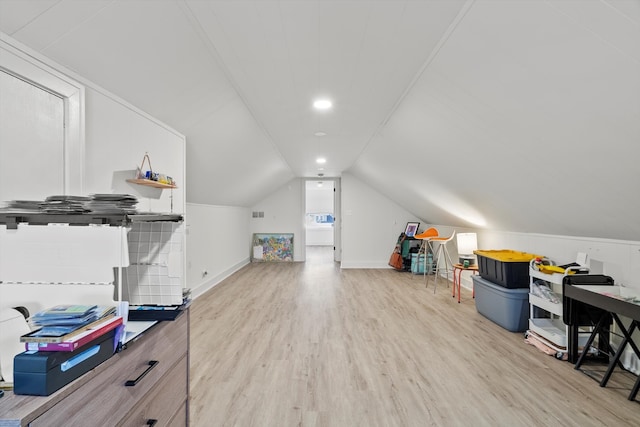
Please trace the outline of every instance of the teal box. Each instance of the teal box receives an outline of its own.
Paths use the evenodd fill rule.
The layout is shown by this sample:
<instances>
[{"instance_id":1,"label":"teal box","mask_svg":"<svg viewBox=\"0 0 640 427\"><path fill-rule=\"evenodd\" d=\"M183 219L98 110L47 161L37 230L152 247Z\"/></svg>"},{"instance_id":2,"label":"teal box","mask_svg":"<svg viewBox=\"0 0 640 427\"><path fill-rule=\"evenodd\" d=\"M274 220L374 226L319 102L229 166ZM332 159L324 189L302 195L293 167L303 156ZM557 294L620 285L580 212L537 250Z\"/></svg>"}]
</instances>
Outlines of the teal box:
<instances>
[{"instance_id":1,"label":"teal box","mask_svg":"<svg viewBox=\"0 0 640 427\"><path fill-rule=\"evenodd\" d=\"M421 253L412 253L411 256L411 272L415 274L424 274L425 270L425 254ZM430 273L432 264L432 255L428 253L426 265L427 269L427 273Z\"/></svg>"}]
</instances>

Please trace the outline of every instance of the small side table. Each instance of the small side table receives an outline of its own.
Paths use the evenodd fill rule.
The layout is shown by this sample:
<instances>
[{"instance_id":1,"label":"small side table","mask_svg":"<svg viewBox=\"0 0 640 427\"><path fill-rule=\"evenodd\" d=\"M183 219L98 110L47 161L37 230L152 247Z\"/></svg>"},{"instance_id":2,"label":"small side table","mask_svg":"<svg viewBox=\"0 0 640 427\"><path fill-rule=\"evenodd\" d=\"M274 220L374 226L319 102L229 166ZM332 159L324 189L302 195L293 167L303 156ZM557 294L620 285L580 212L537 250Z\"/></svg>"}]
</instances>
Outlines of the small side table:
<instances>
[{"instance_id":1,"label":"small side table","mask_svg":"<svg viewBox=\"0 0 640 427\"><path fill-rule=\"evenodd\" d=\"M470 271L474 274L478 274L478 268L477 264L471 265L464 267L464 264L454 264L453 269L453 282L452 297L456 297L456 289L457 287L458 304L460 302L461 275L462 271ZM472 287L472 295L475 299L475 291Z\"/></svg>"}]
</instances>

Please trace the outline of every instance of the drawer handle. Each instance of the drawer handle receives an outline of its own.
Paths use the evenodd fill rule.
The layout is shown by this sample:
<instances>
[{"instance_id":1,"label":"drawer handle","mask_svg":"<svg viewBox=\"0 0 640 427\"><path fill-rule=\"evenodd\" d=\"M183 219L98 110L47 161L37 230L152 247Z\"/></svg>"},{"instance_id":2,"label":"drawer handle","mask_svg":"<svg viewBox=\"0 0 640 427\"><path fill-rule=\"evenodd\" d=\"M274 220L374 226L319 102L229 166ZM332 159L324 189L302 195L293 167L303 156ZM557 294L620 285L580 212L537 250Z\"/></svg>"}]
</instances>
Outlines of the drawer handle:
<instances>
[{"instance_id":1,"label":"drawer handle","mask_svg":"<svg viewBox=\"0 0 640 427\"><path fill-rule=\"evenodd\" d=\"M149 367L139 376L134 380L130 380L126 381L125 386L134 386L146 375L156 366L160 363L158 361L153 360L148 362Z\"/></svg>"},{"instance_id":2,"label":"drawer handle","mask_svg":"<svg viewBox=\"0 0 640 427\"><path fill-rule=\"evenodd\" d=\"M146 425L151 426L153 426L157 424L158 420L156 419L149 419L148 421L147 419Z\"/></svg>"}]
</instances>

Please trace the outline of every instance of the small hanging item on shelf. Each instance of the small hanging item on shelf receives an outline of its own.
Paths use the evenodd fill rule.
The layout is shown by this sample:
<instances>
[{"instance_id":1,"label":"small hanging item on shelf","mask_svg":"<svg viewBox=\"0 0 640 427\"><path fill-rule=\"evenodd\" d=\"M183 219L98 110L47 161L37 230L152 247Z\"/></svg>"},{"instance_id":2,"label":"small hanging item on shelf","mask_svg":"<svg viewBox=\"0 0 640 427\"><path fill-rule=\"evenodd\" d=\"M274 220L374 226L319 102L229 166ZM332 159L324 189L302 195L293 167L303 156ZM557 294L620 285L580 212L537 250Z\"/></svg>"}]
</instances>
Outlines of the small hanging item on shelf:
<instances>
[{"instance_id":1,"label":"small hanging item on shelf","mask_svg":"<svg viewBox=\"0 0 640 427\"><path fill-rule=\"evenodd\" d=\"M176 184L172 177L167 175L158 173L153 171L148 153L145 153L142 163L139 167L136 168L136 178L131 180L129 179L126 181L143 185L148 185L161 188L176 188ZM144 167L145 161L149 164L149 169L144 172Z\"/></svg>"}]
</instances>

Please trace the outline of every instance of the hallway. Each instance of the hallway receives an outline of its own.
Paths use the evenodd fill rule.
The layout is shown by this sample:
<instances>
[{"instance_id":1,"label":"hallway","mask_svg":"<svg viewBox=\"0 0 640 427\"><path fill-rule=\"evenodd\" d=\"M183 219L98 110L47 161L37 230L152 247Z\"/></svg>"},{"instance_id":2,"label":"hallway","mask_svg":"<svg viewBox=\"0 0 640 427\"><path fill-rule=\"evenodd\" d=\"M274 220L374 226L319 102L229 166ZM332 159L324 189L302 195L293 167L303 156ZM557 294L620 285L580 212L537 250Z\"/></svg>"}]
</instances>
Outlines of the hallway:
<instances>
[{"instance_id":1,"label":"hallway","mask_svg":"<svg viewBox=\"0 0 640 427\"><path fill-rule=\"evenodd\" d=\"M333 246L306 246L306 265L330 265L334 263L334 255Z\"/></svg>"}]
</instances>

